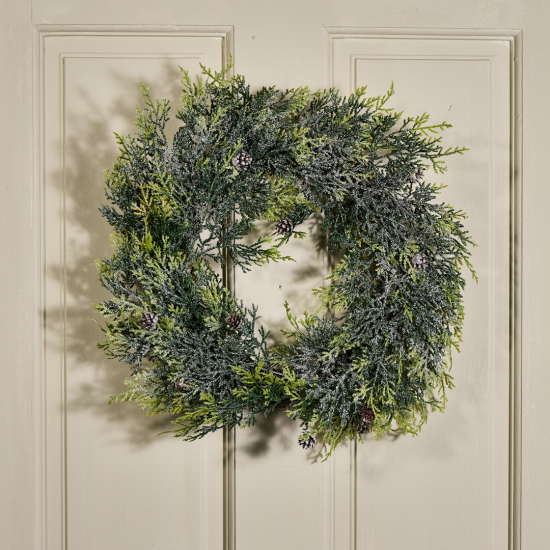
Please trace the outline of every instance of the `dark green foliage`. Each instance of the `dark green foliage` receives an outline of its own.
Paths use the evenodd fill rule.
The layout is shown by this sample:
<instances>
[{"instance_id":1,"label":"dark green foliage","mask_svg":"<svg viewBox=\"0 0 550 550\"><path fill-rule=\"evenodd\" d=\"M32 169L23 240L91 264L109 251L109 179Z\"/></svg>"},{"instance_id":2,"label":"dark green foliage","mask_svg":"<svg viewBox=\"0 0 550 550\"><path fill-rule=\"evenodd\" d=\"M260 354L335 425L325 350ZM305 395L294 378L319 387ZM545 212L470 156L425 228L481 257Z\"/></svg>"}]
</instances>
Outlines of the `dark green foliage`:
<instances>
[{"instance_id":1,"label":"dark green foliage","mask_svg":"<svg viewBox=\"0 0 550 550\"><path fill-rule=\"evenodd\" d=\"M170 412L178 415L176 435L193 440L223 426L252 425L258 413L268 414L280 403L289 403L289 415L304 424L303 442L321 432L332 450L344 437L362 437L370 428L378 436L390 430L417 433L430 407L442 410L450 383L450 347L458 344L464 315L462 297L465 282L460 270L468 261L471 239L461 224L464 214L434 201L440 188L423 180L423 170L431 167L436 174L446 170L442 158L463 149L442 149L437 133L449 124L429 126L427 115L404 120L385 105L394 89L385 96L365 100L365 88L345 99L335 90L311 93L306 87L282 92L266 87L253 94L241 76L226 78L227 71L213 74L204 69L205 82L192 82L185 71L178 117L182 122L170 146L164 133L169 109L166 99L154 104L144 88L145 109L137 112L137 136L118 137L120 157L105 179L110 206L100 208L113 229L114 257L97 263L102 283L114 296L96 307L107 319L105 353L130 365L134 376L127 380L129 391L112 400L137 400L148 413ZM321 309L299 321L286 308L293 328L285 332L289 342L267 350L265 329L257 324L257 308L248 309L228 292L218 274L228 258L240 269L286 259L279 250L292 237L304 238L298 226L314 212L323 213L329 253L344 252L344 259L335 266L328 286L313 291L323 300ZM276 222L273 236L248 245L243 242L259 218ZM364 424L366 410L375 417Z\"/></svg>"}]
</instances>

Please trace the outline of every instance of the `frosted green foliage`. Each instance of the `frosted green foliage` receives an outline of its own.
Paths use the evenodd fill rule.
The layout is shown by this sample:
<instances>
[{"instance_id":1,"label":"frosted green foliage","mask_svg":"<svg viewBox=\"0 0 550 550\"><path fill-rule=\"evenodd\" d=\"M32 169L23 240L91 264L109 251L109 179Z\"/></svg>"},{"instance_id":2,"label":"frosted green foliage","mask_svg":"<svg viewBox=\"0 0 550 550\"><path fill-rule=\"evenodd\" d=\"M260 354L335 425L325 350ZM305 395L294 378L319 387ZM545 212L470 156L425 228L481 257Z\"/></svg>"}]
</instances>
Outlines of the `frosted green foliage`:
<instances>
[{"instance_id":1,"label":"frosted green foliage","mask_svg":"<svg viewBox=\"0 0 550 550\"><path fill-rule=\"evenodd\" d=\"M102 283L114 297L96 306L106 319L106 341L100 345L110 357L125 361L132 368L128 391L112 399L138 401L149 414L168 412L177 415L175 434L191 441L219 428L254 425L258 413L268 414L279 404L287 404L289 417L302 421L305 437L323 435L330 452L345 437L362 439L360 410L368 405L375 413L372 429L377 437L390 431L417 433L431 409L444 409L446 388L451 387L450 350L460 342L464 314L462 265L473 272L468 259L473 242L462 224L465 214L435 200L441 187L424 181L423 170L445 171L444 157L465 149L442 149L440 133L448 124L429 125L427 115L405 119L386 105L393 92L367 100L364 87L345 99L334 89L312 93L305 87L282 92L267 87L253 93L242 76L228 78L226 70L215 74L203 68L203 80L192 81L185 71L177 118L182 122L171 145L164 134L170 106L166 100L153 102L144 87L145 109L137 111L136 136L117 136L121 153L112 170L105 173L106 193L111 205L100 208L113 230L113 257L96 263ZM299 226L315 212L322 213L329 254L344 253L325 286L314 291L323 302L320 310L299 320L286 307L292 328L285 331L287 342L267 350L265 329L258 323L257 307L248 309L228 291L215 268L229 260L244 272L271 261L290 260L280 251L291 236L274 234L246 245L244 239L256 226L257 220L292 220L294 237L305 237ZM235 166L233 159L241 153L251 156L250 166ZM236 329L226 322L231 314L242 318ZM159 317L155 326L141 321L148 314ZM424 270L412 263L415 254L422 254ZM176 391L174 381L184 380L183 391Z\"/></svg>"}]
</instances>

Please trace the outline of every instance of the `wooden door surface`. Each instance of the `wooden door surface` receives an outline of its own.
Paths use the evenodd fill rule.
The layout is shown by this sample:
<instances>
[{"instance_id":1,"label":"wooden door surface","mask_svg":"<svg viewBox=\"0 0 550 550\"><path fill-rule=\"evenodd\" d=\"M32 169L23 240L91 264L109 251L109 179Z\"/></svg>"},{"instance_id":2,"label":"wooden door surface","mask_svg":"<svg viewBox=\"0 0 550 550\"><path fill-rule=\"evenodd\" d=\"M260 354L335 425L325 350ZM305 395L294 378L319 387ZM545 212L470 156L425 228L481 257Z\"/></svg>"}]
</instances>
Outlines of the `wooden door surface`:
<instances>
[{"instance_id":1,"label":"wooden door surface","mask_svg":"<svg viewBox=\"0 0 550 550\"><path fill-rule=\"evenodd\" d=\"M366 1L245 2L213 0L207 2L81 1L28 0L5 6L3 23L4 117L12 131L1 136L5 167L2 206L4 244L2 337L7 351L0 378L4 393L2 423L6 443L0 452L5 491L0 518L7 548L51 550L126 549L244 550L261 549L347 550L544 548L549 534L543 511L549 502L550 478L546 466L550 443L541 421L547 383L545 332L549 298L545 289L545 140L546 117L542 95L547 80L548 38L541 31L549 21L550 9L543 1L454 2L446 0L376 2ZM480 282L467 281L464 341L451 369L455 382L445 414L433 413L419 437L400 436L343 445L324 463L318 447L305 452L296 444L300 428L280 410L250 429L216 433L192 444L158 433L171 427L169 417L147 417L132 403L107 406L109 397L123 390L126 366L108 361L95 346L102 336L89 318L98 318L92 304L108 297L98 281L93 260L110 255L109 228L97 208L104 200L102 172L112 165L118 153L114 133L133 133L135 108L141 101L139 82L149 87L153 98L168 97L175 109L180 89L178 65L196 75L200 63L217 70L225 66L230 54L253 88L274 84L283 89L306 84L313 89L336 86L347 94L366 84L370 95L385 93L393 81L396 92L390 104L407 115L427 113L454 126L444 134L444 145L469 147L467 154L448 159L449 173L428 178L448 185L442 199L469 213L467 225L478 245L472 258ZM271 265L231 278L232 289L248 304L255 303L275 342L286 323L284 300L297 312L316 309L310 289L320 286L328 270L317 219L307 221L308 239L291 241L285 251L298 262Z\"/></svg>"}]
</instances>

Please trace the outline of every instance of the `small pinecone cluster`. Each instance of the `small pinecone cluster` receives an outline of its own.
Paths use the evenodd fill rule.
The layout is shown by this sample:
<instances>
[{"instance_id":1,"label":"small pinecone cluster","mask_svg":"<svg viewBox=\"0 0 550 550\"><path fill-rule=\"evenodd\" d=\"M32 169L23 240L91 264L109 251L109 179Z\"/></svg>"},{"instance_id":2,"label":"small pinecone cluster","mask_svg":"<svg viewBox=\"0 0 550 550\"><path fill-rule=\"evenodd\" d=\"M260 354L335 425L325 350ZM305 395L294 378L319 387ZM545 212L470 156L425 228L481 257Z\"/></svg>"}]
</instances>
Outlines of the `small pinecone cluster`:
<instances>
[{"instance_id":1,"label":"small pinecone cluster","mask_svg":"<svg viewBox=\"0 0 550 550\"><path fill-rule=\"evenodd\" d=\"M174 382L174 391L180 393L185 391L186 387L185 380L182 378L175 381Z\"/></svg>"},{"instance_id":2,"label":"small pinecone cluster","mask_svg":"<svg viewBox=\"0 0 550 550\"><path fill-rule=\"evenodd\" d=\"M233 157L233 165L239 172L246 170L250 165L252 161L252 157L247 153L242 151Z\"/></svg>"},{"instance_id":3,"label":"small pinecone cluster","mask_svg":"<svg viewBox=\"0 0 550 550\"><path fill-rule=\"evenodd\" d=\"M363 434L370 433L372 426L372 422L374 421L375 417L374 411L369 407L364 406L361 411L361 418L362 420L360 424L357 429L358 433Z\"/></svg>"},{"instance_id":4,"label":"small pinecone cluster","mask_svg":"<svg viewBox=\"0 0 550 550\"><path fill-rule=\"evenodd\" d=\"M158 321L158 317L156 314L152 313L143 313L140 322L141 326L146 330L152 330L156 329Z\"/></svg>"},{"instance_id":5,"label":"small pinecone cluster","mask_svg":"<svg viewBox=\"0 0 550 550\"><path fill-rule=\"evenodd\" d=\"M236 313L231 313L226 319L226 324L229 328L233 330L237 330L241 324L242 320L242 318L240 314Z\"/></svg>"},{"instance_id":6,"label":"small pinecone cluster","mask_svg":"<svg viewBox=\"0 0 550 550\"><path fill-rule=\"evenodd\" d=\"M288 218L285 218L280 220L280 221L276 223L275 228L276 233L286 236L291 234L293 230L293 225L292 221Z\"/></svg>"},{"instance_id":7,"label":"small pinecone cluster","mask_svg":"<svg viewBox=\"0 0 550 550\"><path fill-rule=\"evenodd\" d=\"M306 450L313 447L314 446L316 442L316 438L315 437L310 435L306 438L299 439L298 442L301 447L305 450Z\"/></svg>"},{"instance_id":8,"label":"small pinecone cluster","mask_svg":"<svg viewBox=\"0 0 550 550\"><path fill-rule=\"evenodd\" d=\"M425 271L428 266L428 262L427 257L424 253L418 253L413 256L411 262L413 266L413 267L420 271Z\"/></svg>"},{"instance_id":9,"label":"small pinecone cluster","mask_svg":"<svg viewBox=\"0 0 550 550\"><path fill-rule=\"evenodd\" d=\"M411 178L413 181L418 183L418 182L422 181L422 180L424 176L424 172L420 167L416 172Z\"/></svg>"}]
</instances>

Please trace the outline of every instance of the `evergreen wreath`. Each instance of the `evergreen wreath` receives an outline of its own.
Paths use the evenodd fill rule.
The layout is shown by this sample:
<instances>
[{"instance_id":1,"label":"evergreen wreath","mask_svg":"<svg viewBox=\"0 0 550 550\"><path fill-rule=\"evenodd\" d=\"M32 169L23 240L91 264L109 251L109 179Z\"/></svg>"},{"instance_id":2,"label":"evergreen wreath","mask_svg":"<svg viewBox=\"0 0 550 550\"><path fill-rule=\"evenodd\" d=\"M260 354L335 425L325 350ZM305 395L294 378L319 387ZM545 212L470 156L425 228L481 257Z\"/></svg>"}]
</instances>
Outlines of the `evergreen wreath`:
<instances>
[{"instance_id":1,"label":"evergreen wreath","mask_svg":"<svg viewBox=\"0 0 550 550\"><path fill-rule=\"evenodd\" d=\"M416 434L427 419L428 409L444 410L446 388L451 388L451 348L459 345L464 316L462 265L475 274L469 261L472 239L461 223L466 215L447 204L433 202L442 186L424 181L425 170L431 167L436 174L446 171L444 157L465 152L466 148L442 148L439 132L451 126L445 122L430 126L428 114L404 119L386 104L394 91L367 100L364 87L345 98L335 89L311 93L306 86L281 92L269 86L252 93L243 76L229 76L231 61L226 69L215 73L202 66L203 77L194 81L182 70L183 89L177 116L181 123L170 146L165 131L170 106L168 100L152 101L148 89L142 85L145 109L137 109L136 136L116 136L121 150L113 169L105 172L106 196L113 205L99 208L113 230L113 257L96 261L101 283L114 297L94 306L106 319L106 340L99 345L108 356L131 365L133 375L125 381L130 388L110 401L137 401L148 414L169 413L176 415L174 435L192 441L222 427L253 426L259 413L267 414L284 405L291 419L302 421L301 447L310 448L321 433L330 453L345 438L361 440L371 430L377 438L388 432ZM292 260L280 252L289 239L307 237L297 228L315 212L322 213L329 257L344 252L324 286L313 291L322 303L318 311L298 319L284 303L292 328L282 331L288 342L267 349L267 330L260 324L256 305L249 308L231 294L214 267L230 263L245 272L269 262ZM246 245L244 240L259 219L275 222L273 234Z\"/></svg>"}]
</instances>

